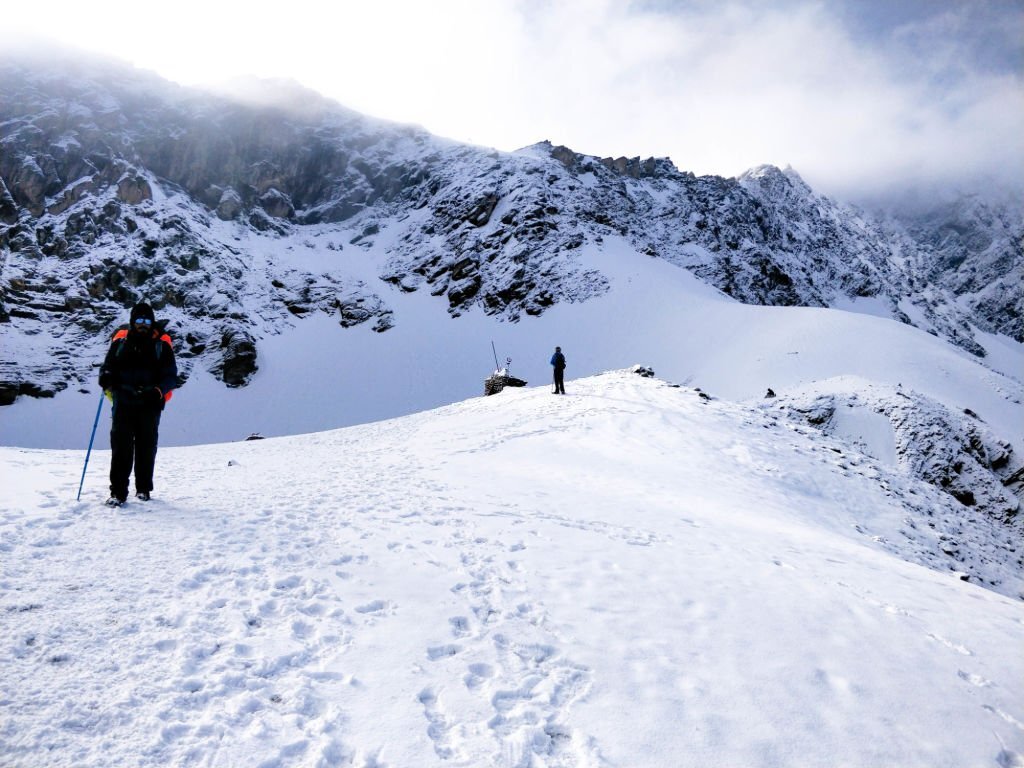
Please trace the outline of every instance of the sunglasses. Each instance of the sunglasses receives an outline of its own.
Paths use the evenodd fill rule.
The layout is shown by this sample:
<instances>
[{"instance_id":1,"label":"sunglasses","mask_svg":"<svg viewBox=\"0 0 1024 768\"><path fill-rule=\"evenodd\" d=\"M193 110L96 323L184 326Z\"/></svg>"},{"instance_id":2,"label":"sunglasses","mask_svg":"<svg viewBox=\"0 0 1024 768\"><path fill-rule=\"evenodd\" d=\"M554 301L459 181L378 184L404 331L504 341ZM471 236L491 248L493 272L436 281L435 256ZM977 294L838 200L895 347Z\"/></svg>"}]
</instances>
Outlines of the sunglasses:
<instances>
[{"instance_id":1,"label":"sunglasses","mask_svg":"<svg viewBox=\"0 0 1024 768\"><path fill-rule=\"evenodd\" d=\"M152 320L148 318L138 318L133 322L137 325L144 325L148 326L152 324Z\"/></svg>"}]
</instances>

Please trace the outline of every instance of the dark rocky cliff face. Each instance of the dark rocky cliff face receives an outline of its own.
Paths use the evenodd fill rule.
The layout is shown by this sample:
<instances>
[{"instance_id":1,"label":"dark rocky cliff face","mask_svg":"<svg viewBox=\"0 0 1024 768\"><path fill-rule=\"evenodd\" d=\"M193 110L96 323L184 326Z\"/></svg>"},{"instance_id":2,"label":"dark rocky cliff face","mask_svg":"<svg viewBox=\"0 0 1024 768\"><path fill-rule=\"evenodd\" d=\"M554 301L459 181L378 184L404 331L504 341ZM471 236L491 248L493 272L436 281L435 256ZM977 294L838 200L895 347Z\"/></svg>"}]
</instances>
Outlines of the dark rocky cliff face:
<instances>
[{"instance_id":1,"label":"dark rocky cliff face","mask_svg":"<svg viewBox=\"0 0 1024 768\"><path fill-rule=\"evenodd\" d=\"M931 239L948 230L942 221L897 231L814 193L792 172L764 166L734 180L681 173L666 159L593 158L545 142L511 154L454 144L417 129L370 120L296 87L279 89L277 106L258 106L177 87L148 74L105 63L0 62L0 336L34 339L51 353L46 363L26 363L9 343L0 354L0 404L23 394L46 396L90 375L90 363L67 351L101 339L125 317L125 308L144 297L172 322L185 376L199 363L231 386L243 386L259 365L259 340L285 318L328 311L344 327L366 323L384 333L395 323L386 296L426 289L455 316L473 307L512 322L561 302L584 301L609 289L606 278L577 258L582 246L622 238L641 252L687 269L740 301L763 304L827 306L847 297L877 297L908 323L898 306L909 301L930 330L982 355L969 324L1021 338L1020 215L997 217L1005 233L982 248L988 229L958 233L961 250L937 249ZM305 237L317 240L339 268L311 270L291 253ZM342 268L379 243L386 243L387 261L370 280ZM955 295L971 295L972 313L955 306Z\"/></svg>"},{"instance_id":2,"label":"dark rocky cliff face","mask_svg":"<svg viewBox=\"0 0 1024 768\"><path fill-rule=\"evenodd\" d=\"M979 326L1024 342L1024 219L1021 206L1014 207L1011 202L996 203L974 195L961 195L951 199L939 200L929 205L896 210L894 223L897 230L909 236L919 249L918 272L921 278L944 288L957 297L968 307Z\"/></svg>"}]
</instances>

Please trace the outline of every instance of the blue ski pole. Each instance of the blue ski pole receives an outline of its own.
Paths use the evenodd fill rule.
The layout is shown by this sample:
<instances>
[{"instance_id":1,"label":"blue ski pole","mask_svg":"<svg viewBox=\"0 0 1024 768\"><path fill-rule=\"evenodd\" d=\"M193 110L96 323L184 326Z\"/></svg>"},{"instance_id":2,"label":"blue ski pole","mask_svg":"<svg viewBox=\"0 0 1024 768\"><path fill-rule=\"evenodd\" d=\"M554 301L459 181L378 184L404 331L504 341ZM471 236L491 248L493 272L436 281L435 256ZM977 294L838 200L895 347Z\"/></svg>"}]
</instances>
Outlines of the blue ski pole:
<instances>
[{"instance_id":1,"label":"blue ski pole","mask_svg":"<svg viewBox=\"0 0 1024 768\"><path fill-rule=\"evenodd\" d=\"M79 501L88 463L91 453L92 448L105 394L102 390L90 439L86 457L76 501Z\"/></svg>"}]
</instances>

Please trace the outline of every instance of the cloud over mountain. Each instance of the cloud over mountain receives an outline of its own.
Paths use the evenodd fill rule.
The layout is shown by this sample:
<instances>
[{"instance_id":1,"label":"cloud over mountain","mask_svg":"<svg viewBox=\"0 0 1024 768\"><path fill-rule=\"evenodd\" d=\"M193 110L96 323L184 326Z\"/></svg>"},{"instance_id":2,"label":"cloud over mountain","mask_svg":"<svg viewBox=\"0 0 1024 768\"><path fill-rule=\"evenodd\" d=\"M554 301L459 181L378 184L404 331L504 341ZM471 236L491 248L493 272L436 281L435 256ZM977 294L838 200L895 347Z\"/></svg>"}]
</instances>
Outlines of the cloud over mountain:
<instances>
[{"instance_id":1,"label":"cloud over mountain","mask_svg":"<svg viewBox=\"0 0 1024 768\"><path fill-rule=\"evenodd\" d=\"M30 29L69 42L113 52L184 83L211 82L240 74L292 78L363 113L422 125L433 133L509 151L546 138L593 155L665 156L698 173L733 175L759 163L796 166L817 189L841 196L867 196L921 183L1009 184L1020 190L1018 169L1024 162L1024 75L1020 66L1024 13L1018 4L990 2L823 3L791 0L767 5L746 0L735 2L624 3L599 0L541 3L506 0L477 4L445 0L427 5L399 0L328 8L298 0L287 13L231 14L198 2L182 2L179 13L148 19L144 13L104 14L93 4L58 3L40 30L38 13L12 7L5 25L13 34ZM158 22L164 34L154 38L148 31Z\"/></svg>"}]
</instances>

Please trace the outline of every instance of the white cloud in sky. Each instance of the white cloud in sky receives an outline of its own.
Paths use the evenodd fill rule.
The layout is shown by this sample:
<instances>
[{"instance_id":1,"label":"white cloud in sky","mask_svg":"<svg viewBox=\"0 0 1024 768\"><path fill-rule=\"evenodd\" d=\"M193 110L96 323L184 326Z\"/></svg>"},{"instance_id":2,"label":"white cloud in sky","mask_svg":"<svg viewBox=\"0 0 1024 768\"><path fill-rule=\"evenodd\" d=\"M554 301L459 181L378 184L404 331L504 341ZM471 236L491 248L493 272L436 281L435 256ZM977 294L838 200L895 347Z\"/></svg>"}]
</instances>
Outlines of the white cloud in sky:
<instances>
[{"instance_id":1,"label":"white cloud in sky","mask_svg":"<svg viewBox=\"0 0 1024 768\"><path fill-rule=\"evenodd\" d=\"M885 3L868 0L830 3L796 0L775 2L625 2L610 0L377 0L373 2L180 2L157 6L114 1L49 3L45 15L25 5L4 11L8 30L28 31L108 53L190 85L244 75L291 78L361 112L422 126L440 135L509 150L544 139L595 155L669 155L682 170L733 175L762 162L793 166L818 188L840 194L883 188L896 179L955 181L989 176L1013 182L1024 168L1024 73L1014 41L1024 25L1024 9L1017 3Z\"/></svg>"}]
</instances>

